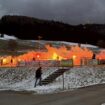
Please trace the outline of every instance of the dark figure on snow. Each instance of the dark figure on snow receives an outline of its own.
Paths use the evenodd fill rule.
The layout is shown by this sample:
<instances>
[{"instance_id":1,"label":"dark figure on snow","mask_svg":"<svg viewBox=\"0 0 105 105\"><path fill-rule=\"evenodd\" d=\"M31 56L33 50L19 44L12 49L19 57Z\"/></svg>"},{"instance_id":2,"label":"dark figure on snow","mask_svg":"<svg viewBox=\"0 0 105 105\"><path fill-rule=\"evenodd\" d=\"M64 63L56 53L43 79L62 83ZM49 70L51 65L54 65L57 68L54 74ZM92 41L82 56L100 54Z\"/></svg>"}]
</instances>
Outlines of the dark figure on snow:
<instances>
[{"instance_id":1,"label":"dark figure on snow","mask_svg":"<svg viewBox=\"0 0 105 105\"><path fill-rule=\"evenodd\" d=\"M36 79L34 87L36 87L36 86L39 79L39 83L37 84L41 85L41 81L42 77L41 78L42 72L42 67L40 67L36 70L35 77Z\"/></svg>"}]
</instances>

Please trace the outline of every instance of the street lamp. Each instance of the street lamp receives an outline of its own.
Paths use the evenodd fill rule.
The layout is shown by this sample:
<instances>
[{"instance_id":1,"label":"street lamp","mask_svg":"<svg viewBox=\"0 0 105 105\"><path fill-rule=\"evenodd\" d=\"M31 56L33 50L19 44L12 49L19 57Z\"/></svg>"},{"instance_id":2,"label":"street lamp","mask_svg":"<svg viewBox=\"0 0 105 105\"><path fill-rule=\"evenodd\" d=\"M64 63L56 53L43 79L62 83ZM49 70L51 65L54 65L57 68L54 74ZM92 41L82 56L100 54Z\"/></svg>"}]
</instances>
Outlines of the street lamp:
<instances>
[{"instance_id":1,"label":"street lamp","mask_svg":"<svg viewBox=\"0 0 105 105\"><path fill-rule=\"evenodd\" d=\"M42 38L42 36L38 36L38 50L40 50L40 41Z\"/></svg>"}]
</instances>

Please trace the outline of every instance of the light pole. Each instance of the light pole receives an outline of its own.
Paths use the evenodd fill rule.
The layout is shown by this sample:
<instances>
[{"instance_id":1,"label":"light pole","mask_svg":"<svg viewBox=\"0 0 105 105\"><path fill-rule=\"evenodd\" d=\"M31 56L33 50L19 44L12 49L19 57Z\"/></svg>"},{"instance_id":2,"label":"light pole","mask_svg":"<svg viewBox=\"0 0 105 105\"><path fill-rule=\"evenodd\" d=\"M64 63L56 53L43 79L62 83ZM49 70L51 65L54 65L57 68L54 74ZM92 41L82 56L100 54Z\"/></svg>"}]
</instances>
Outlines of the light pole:
<instances>
[{"instance_id":1,"label":"light pole","mask_svg":"<svg viewBox=\"0 0 105 105\"><path fill-rule=\"evenodd\" d=\"M42 38L42 36L38 36L38 52L40 52L40 41ZM37 58L40 66L40 54L41 53L37 54Z\"/></svg>"},{"instance_id":2,"label":"light pole","mask_svg":"<svg viewBox=\"0 0 105 105\"><path fill-rule=\"evenodd\" d=\"M40 41L42 38L42 36L38 36L38 49L40 52Z\"/></svg>"}]
</instances>

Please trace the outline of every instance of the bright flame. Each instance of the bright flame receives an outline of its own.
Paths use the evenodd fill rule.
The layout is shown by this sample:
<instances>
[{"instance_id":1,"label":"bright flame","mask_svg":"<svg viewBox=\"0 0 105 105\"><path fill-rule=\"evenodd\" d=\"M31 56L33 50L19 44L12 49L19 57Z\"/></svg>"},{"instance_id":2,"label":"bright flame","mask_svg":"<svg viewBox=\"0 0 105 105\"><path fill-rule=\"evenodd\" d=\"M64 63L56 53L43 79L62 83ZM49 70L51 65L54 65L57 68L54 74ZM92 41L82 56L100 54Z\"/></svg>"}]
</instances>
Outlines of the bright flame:
<instances>
[{"instance_id":1,"label":"bright flame","mask_svg":"<svg viewBox=\"0 0 105 105\"><path fill-rule=\"evenodd\" d=\"M15 65L19 63L17 62L26 61L24 62L29 62L33 60L66 60L73 59L74 66L75 65L79 65L81 64L81 60L86 58L87 59L91 59L93 54L94 53L90 50L86 48L82 48L78 46L70 46L68 49L64 46L62 46L58 48L52 47L48 45L45 46L47 50L46 52L37 51L39 52L35 51L30 51L22 55L17 56L13 57L12 56L8 56L4 58L3 59L3 63L5 64L9 63L7 64L9 65ZM105 52L103 53L101 53L97 55L97 58L104 58L105 60ZM11 58L13 62L12 63L12 64L11 63Z\"/></svg>"},{"instance_id":2,"label":"bright flame","mask_svg":"<svg viewBox=\"0 0 105 105\"><path fill-rule=\"evenodd\" d=\"M73 60L77 59L76 58L75 54L74 56L73 54Z\"/></svg>"},{"instance_id":3,"label":"bright flame","mask_svg":"<svg viewBox=\"0 0 105 105\"><path fill-rule=\"evenodd\" d=\"M55 60L59 59L58 58L58 55L55 53L53 53L52 59Z\"/></svg>"},{"instance_id":4,"label":"bright flame","mask_svg":"<svg viewBox=\"0 0 105 105\"><path fill-rule=\"evenodd\" d=\"M40 54L36 54L36 58L40 59L38 58L40 58Z\"/></svg>"},{"instance_id":5,"label":"bright flame","mask_svg":"<svg viewBox=\"0 0 105 105\"><path fill-rule=\"evenodd\" d=\"M100 60L105 60L105 50L102 50L102 52L101 50L99 54L97 54L96 58Z\"/></svg>"},{"instance_id":6,"label":"bright flame","mask_svg":"<svg viewBox=\"0 0 105 105\"><path fill-rule=\"evenodd\" d=\"M7 61L6 59L3 59L3 63L4 65L8 62Z\"/></svg>"}]
</instances>

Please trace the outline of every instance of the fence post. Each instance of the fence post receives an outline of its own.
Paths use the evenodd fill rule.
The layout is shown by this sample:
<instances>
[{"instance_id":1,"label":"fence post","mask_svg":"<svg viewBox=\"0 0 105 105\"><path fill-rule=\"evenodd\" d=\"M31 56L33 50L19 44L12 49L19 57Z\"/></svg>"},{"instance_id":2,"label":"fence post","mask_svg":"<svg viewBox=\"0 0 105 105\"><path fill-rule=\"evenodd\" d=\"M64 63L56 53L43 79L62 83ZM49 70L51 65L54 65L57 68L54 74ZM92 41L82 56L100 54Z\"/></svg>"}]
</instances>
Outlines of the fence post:
<instances>
[{"instance_id":1,"label":"fence post","mask_svg":"<svg viewBox=\"0 0 105 105\"><path fill-rule=\"evenodd\" d=\"M64 79L64 73L62 74L63 86L63 91L65 87L64 84L65 86Z\"/></svg>"}]
</instances>

